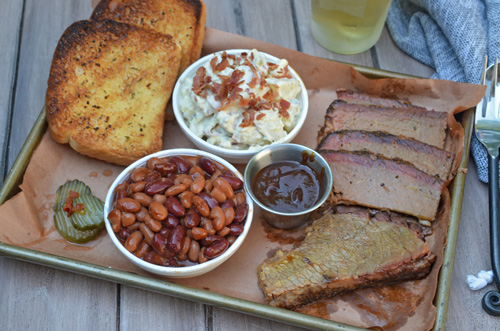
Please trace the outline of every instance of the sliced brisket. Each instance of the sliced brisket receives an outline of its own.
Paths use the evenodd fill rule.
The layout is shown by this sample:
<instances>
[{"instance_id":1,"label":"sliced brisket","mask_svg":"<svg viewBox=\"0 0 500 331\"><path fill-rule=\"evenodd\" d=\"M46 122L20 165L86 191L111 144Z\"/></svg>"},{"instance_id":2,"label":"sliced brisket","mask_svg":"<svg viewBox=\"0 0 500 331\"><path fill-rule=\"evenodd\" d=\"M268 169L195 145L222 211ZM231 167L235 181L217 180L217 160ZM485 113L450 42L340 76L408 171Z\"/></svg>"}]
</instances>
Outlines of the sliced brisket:
<instances>
[{"instance_id":1,"label":"sliced brisket","mask_svg":"<svg viewBox=\"0 0 500 331\"><path fill-rule=\"evenodd\" d=\"M387 159L368 153L359 153L339 151L326 151L322 150L321 154L329 164L333 174L333 189L334 203L355 204L385 210L390 210L414 216L422 220L434 220L436 215L439 204L444 182L435 177L429 175L404 162Z\"/></svg>"},{"instance_id":2,"label":"sliced brisket","mask_svg":"<svg viewBox=\"0 0 500 331\"><path fill-rule=\"evenodd\" d=\"M325 125L321 131L320 136L323 137L327 134L333 131L353 130L374 132L378 131L400 136L408 137L427 144L440 148L444 147L446 134L447 120L447 113L441 112L423 110L413 107L396 107L386 108L370 105L350 104L340 100L334 100L328 109L325 118Z\"/></svg>"},{"instance_id":3,"label":"sliced brisket","mask_svg":"<svg viewBox=\"0 0 500 331\"><path fill-rule=\"evenodd\" d=\"M298 247L288 252L278 251L275 255L261 264L258 268L259 285L270 305L291 309L318 300L330 297L341 292L366 287L378 286L398 281L423 278L428 274L435 258L420 233L403 222L392 222L389 217L372 217L367 209L357 208L350 213L328 214L317 220L306 229L306 238Z\"/></svg>"},{"instance_id":4,"label":"sliced brisket","mask_svg":"<svg viewBox=\"0 0 500 331\"><path fill-rule=\"evenodd\" d=\"M432 176L437 176L443 180L447 180L449 176L454 158L453 153L429 145L409 138L399 137L392 135L379 132L353 131L340 131L331 133L322 140L318 146L318 150L351 151L364 151L383 156L390 159L399 159L410 163L420 170Z\"/></svg>"},{"instance_id":5,"label":"sliced brisket","mask_svg":"<svg viewBox=\"0 0 500 331\"><path fill-rule=\"evenodd\" d=\"M377 96L361 93L356 91L343 89L340 89L336 91L337 93L338 99L342 100L348 103L355 104L372 105L382 107L404 107L417 108L421 110L426 110L426 108L413 105L408 101L401 100L397 99L385 98Z\"/></svg>"}]
</instances>

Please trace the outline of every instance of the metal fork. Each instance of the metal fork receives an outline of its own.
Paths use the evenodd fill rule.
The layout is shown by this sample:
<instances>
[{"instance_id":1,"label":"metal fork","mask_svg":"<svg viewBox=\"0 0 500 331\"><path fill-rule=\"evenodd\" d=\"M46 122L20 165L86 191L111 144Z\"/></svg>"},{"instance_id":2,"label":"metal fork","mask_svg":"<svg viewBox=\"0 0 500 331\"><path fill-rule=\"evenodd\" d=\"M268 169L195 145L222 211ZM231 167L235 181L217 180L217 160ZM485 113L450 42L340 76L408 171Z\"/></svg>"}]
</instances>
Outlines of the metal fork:
<instances>
[{"instance_id":1,"label":"metal fork","mask_svg":"<svg viewBox=\"0 0 500 331\"><path fill-rule=\"evenodd\" d=\"M488 86L485 96L476 108L475 117L475 132L478 139L486 148L488 152L489 169L489 207L490 229L490 249L492 269L494 274L494 279L497 286L497 290L500 290L500 214L498 208L500 206L499 181L499 159L500 137L500 106L499 108L500 96L496 96L498 89L498 58L495 59L495 64L487 68L487 56L483 68L481 83ZM500 316L500 293L497 291L489 291L484 296L482 300L483 309L489 314L495 316Z\"/></svg>"}]
</instances>

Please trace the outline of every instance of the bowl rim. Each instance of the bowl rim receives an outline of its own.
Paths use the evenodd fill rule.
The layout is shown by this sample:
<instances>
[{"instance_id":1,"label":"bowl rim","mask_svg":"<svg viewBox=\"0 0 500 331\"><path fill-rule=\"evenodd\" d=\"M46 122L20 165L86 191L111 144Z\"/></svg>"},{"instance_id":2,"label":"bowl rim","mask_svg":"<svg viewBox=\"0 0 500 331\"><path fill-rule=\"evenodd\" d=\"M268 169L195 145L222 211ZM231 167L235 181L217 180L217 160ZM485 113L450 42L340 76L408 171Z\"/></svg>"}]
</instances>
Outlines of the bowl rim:
<instances>
[{"instance_id":1,"label":"bowl rim","mask_svg":"<svg viewBox=\"0 0 500 331\"><path fill-rule=\"evenodd\" d=\"M233 244L221 255L203 263L190 266L174 267L159 266L145 261L139 258L127 250L124 246L118 239L112 228L107 216L112 209L114 194L114 188L127 179L133 169L145 165L150 158L157 157L184 156L204 156L208 157L224 166L244 182L244 177L233 165L222 158L205 151L186 148L177 148L164 150L148 155L136 161L125 168L116 178L111 185L107 192L105 200L103 213L107 232L113 243L128 259L136 265L147 271L166 276L179 276L192 274L197 276L204 272L210 271L224 262L236 252L242 244L248 233L253 219L254 206L252 200L247 198L248 211L243 232L238 236ZM245 194L248 194L244 185Z\"/></svg>"},{"instance_id":2,"label":"bowl rim","mask_svg":"<svg viewBox=\"0 0 500 331\"><path fill-rule=\"evenodd\" d=\"M229 49L214 52L206 55L189 66L181 75L178 79L174 87L172 94L172 106L175 117L179 125L186 135L192 139L198 144L219 154L231 155L236 157L241 156L241 157L250 156L269 146L282 143L288 139L292 140L298 134L304 123L307 116L309 105L308 93L303 81L296 71L288 64L289 70L294 78L298 80L301 88L300 94L301 108L300 115L294 128L284 137L268 145L253 149L242 150L225 148L210 143L192 133L186 122L180 109L179 103L180 87L183 81L189 76L194 76L192 73L205 63L212 59L214 55L225 52L229 54L236 54L244 52L250 53L253 49ZM282 59L258 50L257 51L276 63Z\"/></svg>"},{"instance_id":3,"label":"bowl rim","mask_svg":"<svg viewBox=\"0 0 500 331\"><path fill-rule=\"evenodd\" d=\"M263 154L272 154L274 148L287 147L299 148L313 154L315 160L320 160L320 163L325 163L325 175L328 183L327 187L323 188L323 193L319 200L311 207L303 211L291 213L289 212L283 212L277 211L263 204L254 194L252 188L251 180L245 180L244 181L245 190L255 204L269 213L281 216L301 216L310 213L320 207L327 199L332 189L333 183L333 176L332 171L326 160L322 157L320 153L306 146L292 143L283 143L281 144L268 146L257 153L252 157L245 168L244 177L246 179L250 176L250 167L247 165L252 165L257 157Z\"/></svg>"}]
</instances>

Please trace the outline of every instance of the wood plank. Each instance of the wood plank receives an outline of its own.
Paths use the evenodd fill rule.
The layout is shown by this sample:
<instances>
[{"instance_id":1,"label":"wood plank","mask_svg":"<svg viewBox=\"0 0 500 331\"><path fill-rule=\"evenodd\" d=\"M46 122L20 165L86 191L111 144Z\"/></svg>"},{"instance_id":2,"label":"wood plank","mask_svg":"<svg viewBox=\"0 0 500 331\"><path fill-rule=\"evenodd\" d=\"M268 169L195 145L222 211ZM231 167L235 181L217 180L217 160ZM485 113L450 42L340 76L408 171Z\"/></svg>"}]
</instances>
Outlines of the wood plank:
<instances>
[{"instance_id":1,"label":"wood plank","mask_svg":"<svg viewBox=\"0 0 500 331\"><path fill-rule=\"evenodd\" d=\"M110 286L111 283L30 263L3 258L0 262L1 267L0 299L4 304L0 305L0 330L47 330L51 329L62 330L110 330L115 329L116 286Z\"/></svg>"},{"instance_id":2,"label":"wood plank","mask_svg":"<svg viewBox=\"0 0 500 331\"><path fill-rule=\"evenodd\" d=\"M0 262L0 300L6 304L0 305L0 314L3 323L0 329L13 330L46 329L75 330L116 329L116 284L29 263L3 258ZM14 94L15 101L14 105L10 139L6 161L9 169L14 161L43 105L47 80L53 53L57 42L64 29L75 20L87 18L90 12L89 0L70 1L60 0L26 0L23 21L18 71ZM17 11L4 10L0 15L1 33L15 27L14 19ZM16 45L10 45L7 49L11 52L17 52ZM1 88L1 92L13 90ZM1 38L4 42L10 38Z\"/></svg>"},{"instance_id":3,"label":"wood plank","mask_svg":"<svg viewBox=\"0 0 500 331\"><path fill-rule=\"evenodd\" d=\"M435 70L415 60L411 57L400 50L394 42L386 26L385 25L380 38L374 48L375 55L378 63L378 68L395 72L419 76L420 77L429 77L433 74Z\"/></svg>"},{"instance_id":4,"label":"wood plank","mask_svg":"<svg viewBox=\"0 0 500 331\"><path fill-rule=\"evenodd\" d=\"M237 0L206 0L207 12L207 21L206 26L217 29L230 32L293 49L297 49L291 6L289 0L276 0L272 1L262 0L249 1Z\"/></svg>"},{"instance_id":5,"label":"wood plank","mask_svg":"<svg viewBox=\"0 0 500 331\"><path fill-rule=\"evenodd\" d=\"M2 46L0 49L0 57L2 61L0 65L0 186L3 182L3 179L6 172L5 158L3 157L7 150L9 128L10 126L10 118L12 111L11 106L13 101L13 97L18 51L20 33L21 29L22 19L23 2L16 0L7 0L2 2L3 9L0 13L0 22L2 28L0 30L0 40L2 40Z\"/></svg>"},{"instance_id":6,"label":"wood plank","mask_svg":"<svg viewBox=\"0 0 500 331\"><path fill-rule=\"evenodd\" d=\"M155 330L160 326L164 326L165 330L181 330L200 331L210 329L210 325L206 324L205 311L205 307L203 304L190 301L135 288L126 286L122 286L120 308L120 323L119 328L126 330Z\"/></svg>"},{"instance_id":7,"label":"wood plank","mask_svg":"<svg viewBox=\"0 0 500 331\"><path fill-rule=\"evenodd\" d=\"M471 159L468 164L468 171L466 177L465 191L462 208L460 225L452 277L446 326L446 330L497 330L500 324L498 317L489 316L482 308L481 301L485 293L491 290L499 290L492 284L481 290L471 292L466 283L466 275L475 275L482 270L491 270L491 262L489 252L489 226L488 203L488 186L478 180L476 167Z\"/></svg>"}]
</instances>

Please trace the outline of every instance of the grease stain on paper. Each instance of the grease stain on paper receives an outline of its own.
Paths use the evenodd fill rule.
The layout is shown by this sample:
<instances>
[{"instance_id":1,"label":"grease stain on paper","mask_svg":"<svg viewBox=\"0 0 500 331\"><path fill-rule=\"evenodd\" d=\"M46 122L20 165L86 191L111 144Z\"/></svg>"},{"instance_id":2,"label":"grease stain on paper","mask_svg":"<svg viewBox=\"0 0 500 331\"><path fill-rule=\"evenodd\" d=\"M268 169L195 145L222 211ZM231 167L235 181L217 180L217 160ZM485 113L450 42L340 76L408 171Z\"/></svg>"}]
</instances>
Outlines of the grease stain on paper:
<instances>
[{"instance_id":1,"label":"grease stain on paper","mask_svg":"<svg viewBox=\"0 0 500 331\"><path fill-rule=\"evenodd\" d=\"M113 171L110 169L106 169L103 171L103 175L106 177L109 177L113 175Z\"/></svg>"}]
</instances>

